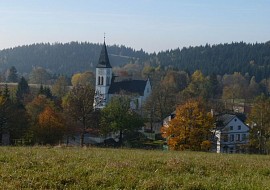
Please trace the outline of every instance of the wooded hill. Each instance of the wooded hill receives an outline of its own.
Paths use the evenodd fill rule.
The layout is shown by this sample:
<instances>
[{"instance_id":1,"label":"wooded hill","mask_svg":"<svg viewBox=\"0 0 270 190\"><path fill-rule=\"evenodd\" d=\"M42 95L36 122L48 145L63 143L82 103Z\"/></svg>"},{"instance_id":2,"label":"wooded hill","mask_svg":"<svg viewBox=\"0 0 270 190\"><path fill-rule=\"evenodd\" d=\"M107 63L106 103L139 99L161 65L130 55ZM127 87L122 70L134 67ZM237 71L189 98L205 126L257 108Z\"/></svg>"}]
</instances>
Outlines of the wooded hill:
<instances>
[{"instance_id":1,"label":"wooded hill","mask_svg":"<svg viewBox=\"0 0 270 190\"><path fill-rule=\"evenodd\" d=\"M196 70L201 70L206 76L215 73L221 75L239 72L244 76L247 72L251 76L255 76L258 82L264 78L268 78L270 74L270 41L265 43L248 44L243 42L227 44L209 45L170 50L152 54L147 54L142 50L138 51L124 46L107 46L112 66L120 66L129 63L150 65L155 67L168 68L177 68L192 73ZM39 66L49 70L53 73L58 74L72 75L73 73L89 70L93 71L98 60L102 44L72 42L63 44L59 43L52 44L46 43L36 44L17 47L0 51L0 71L4 71L14 65L19 73L29 73L33 67Z\"/></svg>"},{"instance_id":2,"label":"wooded hill","mask_svg":"<svg viewBox=\"0 0 270 190\"><path fill-rule=\"evenodd\" d=\"M54 74L58 74L71 75L77 72L81 72L85 71L90 70L94 71L96 65L98 61L102 45L103 44L97 44L85 42L81 43L77 42L64 43L66 44L58 43L51 44L49 43L43 43L21 46L0 51L0 72L3 72L8 69L14 65L19 73L30 73L33 67L42 67L49 70ZM119 46L116 45L112 46L107 46L112 66L116 66L120 65L125 64L131 59L143 59L149 55L142 51L136 51L130 48L123 46Z\"/></svg>"},{"instance_id":3,"label":"wooded hill","mask_svg":"<svg viewBox=\"0 0 270 190\"><path fill-rule=\"evenodd\" d=\"M244 76L247 72L251 76L255 76L258 81L264 78L268 78L270 74L270 41L265 43L247 44L243 42L237 43L225 44L213 45L211 46L209 45L193 47L172 50L158 53L152 60L153 64L159 65L162 67L172 67L188 71L192 73L196 70L201 70L205 76L214 73L221 75L227 74L231 74L235 72L239 72Z\"/></svg>"}]
</instances>

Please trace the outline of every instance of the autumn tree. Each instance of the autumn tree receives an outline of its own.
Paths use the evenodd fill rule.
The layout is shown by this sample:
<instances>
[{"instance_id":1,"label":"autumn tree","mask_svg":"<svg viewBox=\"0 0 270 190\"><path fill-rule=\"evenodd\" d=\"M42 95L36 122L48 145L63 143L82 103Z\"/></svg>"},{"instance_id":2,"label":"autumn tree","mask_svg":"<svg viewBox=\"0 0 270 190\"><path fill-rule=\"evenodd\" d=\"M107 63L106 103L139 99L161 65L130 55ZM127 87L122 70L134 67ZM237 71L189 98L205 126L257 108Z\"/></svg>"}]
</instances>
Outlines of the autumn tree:
<instances>
[{"instance_id":1,"label":"autumn tree","mask_svg":"<svg viewBox=\"0 0 270 190\"><path fill-rule=\"evenodd\" d=\"M94 86L95 84L95 76L93 72L87 71L88 72L81 73L77 73L73 75L71 80L72 86L83 85L81 86L89 85Z\"/></svg>"},{"instance_id":2,"label":"autumn tree","mask_svg":"<svg viewBox=\"0 0 270 190\"><path fill-rule=\"evenodd\" d=\"M161 122L161 119L158 110L158 103L155 98L155 95L152 93L147 99L143 105L142 109L143 111L143 115L146 122L146 127L148 123L150 126L150 131L153 132L153 128L155 123L160 122Z\"/></svg>"},{"instance_id":3,"label":"autumn tree","mask_svg":"<svg viewBox=\"0 0 270 190\"><path fill-rule=\"evenodd\" d=\"M47 96L41 95L40 95L36 97L31 101L33 102L28 103L26 106L27 111L31 117L32 121L37 121L38 118L40 113L44 111L45 107L50 106L54 106L54 103L50 100L45 97Z\"/></svg>"},{"instance_id":4,"label":"autumn tree","mask_svg":"<svg viewBox=\"0 0 270 190\"><path fill-rule=\"evenodd\" d=\"M63 97L66 95L69 89L68 84L67 78L63 76L60 76L55 82L52 87L52 94L57 97L61 99Z\"/></svg>"},{"instance_id":5,"label":"autumn tree","mask_svg":"<svg viewBox=\"0 0 270 190\"><path fill-rule=\"evenodd\" d=\"M156 71L155 74L160 73L160 74L164 74L164 76L161 81L157 82L158 80L159 79L155 78L156 81L151 94L147 101L145 105L145 110L149 115L150 113L151 118L156 118L153 120L158 120L160 121L172 112L175 108L175 106L177 102L177 95L181 89L182 90L187 85L188 81L188 77L186 73L185 72L181 72L170 70L172 71L169 71L165 74L161 71ZM152 77L157 77L153 75Z\"/></svg>"},{"instance_id":6,"label":"autumn tree","mask_svg":"<svg viewBox=\"0 0 270 190\"><path fill-rule=\"evenodd\" d=\"M143 120L141 116L130 108L130 100L128 97L122 96L118 96L120 97L113 97L112 99L106 107L101 110L101 128L104 134L107 134L111 132L119 133L119 143L122 144L123 134L125 132L131 132L143 126Z\"/></svg>"},{"instance_id":7,"label":"autumn tree","mask_svg":"<svg viewBox=\"0 0 270 190\"><path fill-rule=\"evenodd\" d=\"M35 142L40 142L39 139L38 140L40 134L39 129L40 129L39 122L39 115L44 111L46 107L50 107L54 109L54 106L55 108L54 102L47 98L43 95L39 95L36 97L30 102L26 105L26 109L30 119L30 124L31 126L29 130L29 134L32 134L29 136L33 136L32 139Z\"/></svg>"},{"instance_id":8,"label":"autumn tree","mask_svg":"<svg viewBox=\"0 0 270 190\"><path fill-rule=\"evenodd\" d=\"M185 100L192 98L202 98L207 99L209 96L209 83L208 79L204 76L202 72L198 70L197 70L192 74L191 78L191 82L188 85L181 93L181 97L184 101Z\"/></svg>"},{"instance_id":9,"label":"autumn tree","mask_svg":"<svg viewBox=\"0 0 270 190\"><path fill-rule=\"evenodd\" d=\"M150 76L154 75L155 71L155 68L149 65L148 65L144 66L144 67L142 71L142 76L145 77L152 77Z\"/></svg>"},{"instance_id":10,"label":"autumn tree","mask_svg":"<svg viewBox=\"0 0 270 190\"><path fill-rule=\"evenodd\" d=\"M250 114L249 115L248 119L252 126L250 134L250 142L251 148L255 150L259 150L259 153L265 153L270 150L270 98L265 96L266 95L259 95L255 100Z\"/></svg>"},{"instance_id":11,"label":"autumn tree","mask_svg":"<svg viewBox=\"0 0 270 190\"><path fill-rule=\"evenodd\" d=\"M176 102L176 98L175 93L172 92L170 87L163 84L159 84L154 87L150 96L148 99L152 104L153 105L148 105L148 112L149 111L154 111L157 118L160 121L168 115L174 110ZM150 107L149 106L152 106L152 108Z\"/></svg>"},{"instance_id":12,"label":"autumn tree","mask_svg":"<svg viewBox=\"0 0 270 190\"><path fill-rule=\"evenodd\" d=\"M45 69L41 67L35 67L31 72L29 78L29 82L35 84L47 84L48 81L51 77L50 73Z\"/></svg>"},{"instance_id":13,"label":"autumn tree","mask_svg":"<svg viewBox=\"0 0 270 190\"><path fill-rule=\"evenodd\" d=\"M208 112L206 110L202 101L200 100L188 100L185 104L181 105L176 108L176 114L175 118L170 121L168 126L163 126L161 130L162 132L162 136L167 139L168 144L172 150L183 150L187 149L194 150L201 150L206 148L203 146L209 144L210 136L211 134L210 129L213 128L214 121L212 115Z\"/></svg>"},{"instance_id":14,"label":"autumn tree","mask_svg":"<svg viewBox=\"0 0 270 190\"><path fill-rule=\"evenodd\" d=\"M37 138L39 143L44 144L56 144L57 142L61 142L62 138L64 134L64 125L63 119L59 113L58 114L54 108L50 106L46 106L43 111L43 112L40 113L38 119L38 124L39 126L37 131L36 132Z\"/></svg>"},{"instance_id":15,"label":"autumn tree","mask_svg":"<svg viewBox=\"0 0 270 190\"><path fill-rule=\"evenodd\" d=\"M260 92L260 87L258 83L256 81L255 77L253 76L250 80L247 92L248 98L254 98L258 96Z\"/></svg>"},{"instance_id":16,"label":"autumn tree","mask_svg":"<svg viewBox=\"0 0 270 190\"><path fill-rule=\"evenodd\" d=\"M80 85L75 85L72 89L68 94L67 96L63 98L63 103L64 111L76 122L78 122L78 126L80 126L80 145L83 146L84 144L84 136L86 132L87 129L92 127L92 125L94 110L93 106L94 100L94 89L89 85L84 86Z\"/></svg>"},{"instance_id":17,"label":"autumn tree","mask_svg":"<svg viewBox=\"0 0 270 190\"><path fill-rule=\"evenodd\" d=\"M171 90L175 93L179 93L177 92L181 91L187 87L189 82L189 77L187 73L183 71L168 70L166 74L162 80L163 85L165 86L169 86Z\"/></svg>"},{"instance_id":18,"label":"autumn tree","mask_svg":"<svg viewBox=\"0 0 270 190\"><path fill-rule=\"evenodd\" d=\"M243 98L246 98L248 86L248 82L247 81L241 74L242 73L235 72L234 74L230 75L224 75L223 78L223 90L222 99L226 100L227 99L232 99L234 103L235 98L236 99Z\"/></svg>"}]
</instances>

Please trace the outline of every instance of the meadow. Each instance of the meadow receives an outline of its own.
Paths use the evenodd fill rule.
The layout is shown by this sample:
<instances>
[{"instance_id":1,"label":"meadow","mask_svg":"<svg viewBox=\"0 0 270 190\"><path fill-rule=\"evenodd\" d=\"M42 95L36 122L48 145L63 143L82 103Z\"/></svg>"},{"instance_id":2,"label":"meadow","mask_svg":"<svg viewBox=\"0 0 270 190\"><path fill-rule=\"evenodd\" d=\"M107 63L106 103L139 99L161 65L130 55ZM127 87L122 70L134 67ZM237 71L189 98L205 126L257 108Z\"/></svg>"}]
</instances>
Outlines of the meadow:
<instances>
[{"instance_id":1,"label":"meadow","mask_svg":"<svg viewBox=\"0 0 270 190\"><path fill-rule=\"evenodd\" d=\"M262 155L221 154L198 152L187 152L121 149L94 148L64 147L0 147L0 189L154 189L179 189L196 190L211 189L215 190L220 189L226 189L230 190L237 189L270 189L270 156Z\"/></svg>"}]
</instances>

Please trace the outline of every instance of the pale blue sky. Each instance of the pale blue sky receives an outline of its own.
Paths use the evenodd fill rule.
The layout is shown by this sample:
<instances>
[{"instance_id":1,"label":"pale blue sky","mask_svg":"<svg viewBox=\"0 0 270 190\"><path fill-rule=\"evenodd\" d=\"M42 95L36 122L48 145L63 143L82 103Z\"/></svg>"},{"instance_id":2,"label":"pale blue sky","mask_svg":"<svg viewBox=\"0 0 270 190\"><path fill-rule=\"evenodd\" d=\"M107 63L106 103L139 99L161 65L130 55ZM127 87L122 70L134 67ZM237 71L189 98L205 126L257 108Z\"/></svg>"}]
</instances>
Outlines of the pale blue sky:
<instances>
[{"instance_id":1,"label":"pale blue sky","mask_svg":"<svg viewBox=\"0 0 270 190\"><path fill-rule=\"evenodd\" d=\"M157 0L0 0L0 49L8 48L20 45L44 42L58 42L85 41L97 43L103 43L103 33L106 32L106 43L110 45L116 44L128 46L137 49L141 48L148 52L160 51L179 47L212 44L237 42L242 41L251 43L258 42L265 42L270 40L270 0Z\"/></svg>"}]
</instances>

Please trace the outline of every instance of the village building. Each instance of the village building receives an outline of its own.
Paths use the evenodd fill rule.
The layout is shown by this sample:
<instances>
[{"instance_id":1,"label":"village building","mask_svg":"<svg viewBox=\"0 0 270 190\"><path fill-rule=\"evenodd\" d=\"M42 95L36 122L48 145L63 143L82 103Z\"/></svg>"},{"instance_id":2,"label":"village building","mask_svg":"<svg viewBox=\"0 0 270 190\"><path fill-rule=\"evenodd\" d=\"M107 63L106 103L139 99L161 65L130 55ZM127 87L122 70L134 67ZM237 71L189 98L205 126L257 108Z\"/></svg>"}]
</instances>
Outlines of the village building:
<instances>
[{"instance_id":1,"label":"village building","mask_svg":"<svg viewBox=\"0 0 270 190\"><path fill-rule=\"evenodd\" d=\"M218 114L214 115L215 119L215 128L211 129L212 134L213 134L211 151L213 152L222 153L243 153L247 152L247 148L249 140L248 141L249 131L249 126L247 126L244 122L245 118L243 114L238 114L240 113L231 114L225 113L223 114ZM172 114L167 117L163 120L163 126L165 127L169 127L169 123L172 121L175 116L175 112L172 113Z\"/></svg>"},{"instance_id":2,"label":"village building","mask_svg":"<svg viewBox=\"0 0 270 190\"><path fill-rule=\"evenodd\" d=\"M213 151L219 153L243 153L247 151L249 128L243 121L243 120L240 116L233 114L219 114L221 115L216 115L216 128L212 130L214 134L213 145Z\"/></svg>"},{"instance_id":3,"label":"village building","mask_svg":"<svg viewBox=\"0 0 270 190\"><path fill-rule=\"evenodd\" d=\"M103 46L100 55L98 63L96 67L96 81L95 86L94 109L102 109L108 104L112 97L119 95L127 95L131 97L131 109L141 109L143 104L147 98L151 93L151 86L149 78L145 80L140 80L126 79L121 81L117 80L117 76L113 76L112 67L109 58L106 45L104 40Z\"/></svg>"},{"instance_id":4,"label":"village building","mask_svg":"<svg viewBox=\"0 0 270 190\"><path fill-rule=\"evenodd\" d=\"M143 104L147 98L151 93L151 85L149 79L143 80L135 80L131 79L119 80L119 77L113 75L112 68L109 58L106 45L105 40L104 41L98 62L96 66L96 79L95 88L94 105L94 109L101 109L105 107L110 101L114 96L129 96L131 99L130 105L131 109L137 110L141 109ZM93 131L85 133L84 140L85 144L96 144L103 143L107 139L113 139L117 141L119 134L117 133L113 133L109 134L105 137L95 133ZM76 137L68 143L74 145L78 145L80 139Z\"/></svg>"}]
</instances>

